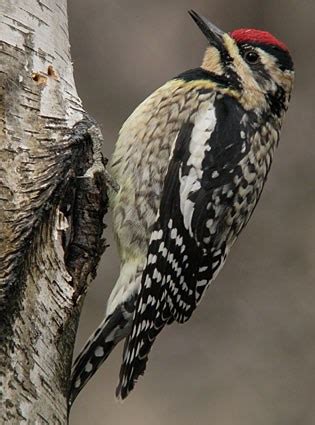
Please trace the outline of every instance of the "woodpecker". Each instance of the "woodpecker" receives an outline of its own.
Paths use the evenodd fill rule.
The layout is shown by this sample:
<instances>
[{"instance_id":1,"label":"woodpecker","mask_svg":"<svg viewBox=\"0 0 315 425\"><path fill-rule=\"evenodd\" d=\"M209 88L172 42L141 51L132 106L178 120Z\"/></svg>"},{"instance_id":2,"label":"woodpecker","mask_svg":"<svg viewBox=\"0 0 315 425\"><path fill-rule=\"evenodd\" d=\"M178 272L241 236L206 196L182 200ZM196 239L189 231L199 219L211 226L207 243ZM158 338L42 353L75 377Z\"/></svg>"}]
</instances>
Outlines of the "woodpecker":
<instances>
[{"instance_id":1,"label":"woodpecker","mask_svg":"<svg viewBox=\"0 0 315 425\"><path fill-rule=\"evenodd\" d=\"M166 83L138 106L122 127L110 165L110 172L119 185L119 191L110 193L110 203L121 262L120 274L109 298L104 320L89 340L74 364L70 398L70 404L120 340L125 339L119 383L115 394L123 400L133 388L138 377L144 373L152 344L165 325L175 322L184 323L189 319L202 298L207 288L220 271L233 244L251 216L259 199L270 168L275 148L278 144L281 125L290 98L294 76L292 59L285 44L267 32L254 29L238 29L229 33L222 31L194 11L189 11L191 16L205 36L209 44L205 52L201 67L184 72Z\"/></svg>"}]
</instances>

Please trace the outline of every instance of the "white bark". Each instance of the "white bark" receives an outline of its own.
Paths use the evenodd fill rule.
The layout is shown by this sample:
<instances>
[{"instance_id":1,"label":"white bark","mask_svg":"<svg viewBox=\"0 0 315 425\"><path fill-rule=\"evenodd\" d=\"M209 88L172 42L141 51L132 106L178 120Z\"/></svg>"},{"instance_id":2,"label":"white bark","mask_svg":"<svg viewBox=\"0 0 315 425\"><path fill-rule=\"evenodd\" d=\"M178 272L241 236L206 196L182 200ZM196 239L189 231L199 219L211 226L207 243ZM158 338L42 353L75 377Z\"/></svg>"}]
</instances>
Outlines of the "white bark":
<instances>
[{"instance_id":1,"label":"white bark","mask_svg":"<svg viewBox=\"0 0 315 425\"><path fill-rule=\"evenodd\" d=\"M68 381L74 341L82 297L102 251L102 221L106 206L106 188L100 172L102 168L99 150L95 149L96 143L87 132L91 122L86 118L74 84L69 42L66 0L0 0L0 195L0 401L1 423L16 424L67 424L67 401ZM77 178L85 174L90 177Z\"/></svg>"}]
</instances>

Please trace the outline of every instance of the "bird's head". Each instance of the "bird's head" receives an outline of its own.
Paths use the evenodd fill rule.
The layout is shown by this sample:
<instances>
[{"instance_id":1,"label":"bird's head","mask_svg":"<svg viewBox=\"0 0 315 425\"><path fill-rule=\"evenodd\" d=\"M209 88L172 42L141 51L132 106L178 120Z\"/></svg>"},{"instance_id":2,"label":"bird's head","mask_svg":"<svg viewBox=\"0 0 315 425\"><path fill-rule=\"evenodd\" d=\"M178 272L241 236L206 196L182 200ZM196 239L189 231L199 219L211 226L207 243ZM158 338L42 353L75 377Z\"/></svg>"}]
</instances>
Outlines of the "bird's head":
<instances>
[{"instance_id":1,"label":"bird's head","mask_svg":"<svg viewBox=\"0 0 315 425\"><path fill-rule=\"evenodd\" d=\"M240 94L241 101L246 109L254 109L263 105L274 107L277 114L286 109L289 100L294 78L293 62L286 45L268 32L254 29L238 29L228 33L224 32L193 11L189 11L190 14L208 40L209 46L206 50L202 64L202 68L221 77L226 83Z\"/></svg>"}]
</instances>

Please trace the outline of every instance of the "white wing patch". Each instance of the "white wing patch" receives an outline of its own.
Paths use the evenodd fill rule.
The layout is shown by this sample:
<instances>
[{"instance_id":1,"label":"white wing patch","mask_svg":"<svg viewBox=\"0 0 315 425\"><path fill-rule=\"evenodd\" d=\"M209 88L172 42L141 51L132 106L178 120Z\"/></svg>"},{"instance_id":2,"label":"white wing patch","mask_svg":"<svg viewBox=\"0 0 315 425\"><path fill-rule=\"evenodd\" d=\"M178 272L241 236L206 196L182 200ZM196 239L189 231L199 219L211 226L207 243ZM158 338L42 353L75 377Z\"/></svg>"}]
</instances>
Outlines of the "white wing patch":
<instances>
[{"instance_id":1,"label":"white wing patch","mask_svg":"<svg viewBox=\"0 0 315 425\"><path fill-rule=\"evenodd\" d=\"M188 166L193 166L197 173L199 179L201 179L203 171L202 168L202 162L204 158L206 149L211 147L206 143L211 136L216 124L216 118L214 104L212 98L197 114L195 119L194 126L192 131L190 144L189 149L191 155L187 163Z\"/></svg>"},{"instance_id":2,"label":"white wing patch","mask_svg":"<svg viewBox=\"0 0 315 425\"><path fill-rule=\"evenodd\" d=\"M183 216L185 228L189 231L190 236L193 237L191 223L194 210L194 203L188 199L189 193L200 190L200 181L202 178L203 172L202 163L206 152L210 150L211 148L207 142L210 138L216 124L216 116L212 98L201 110L199 110L196 116L189 146L190 157L187 162L187 166L191 167L188 175L182 175L182 170L180 170L179 181L180 179L180 208Z\"/></svg>"}]
</instances>

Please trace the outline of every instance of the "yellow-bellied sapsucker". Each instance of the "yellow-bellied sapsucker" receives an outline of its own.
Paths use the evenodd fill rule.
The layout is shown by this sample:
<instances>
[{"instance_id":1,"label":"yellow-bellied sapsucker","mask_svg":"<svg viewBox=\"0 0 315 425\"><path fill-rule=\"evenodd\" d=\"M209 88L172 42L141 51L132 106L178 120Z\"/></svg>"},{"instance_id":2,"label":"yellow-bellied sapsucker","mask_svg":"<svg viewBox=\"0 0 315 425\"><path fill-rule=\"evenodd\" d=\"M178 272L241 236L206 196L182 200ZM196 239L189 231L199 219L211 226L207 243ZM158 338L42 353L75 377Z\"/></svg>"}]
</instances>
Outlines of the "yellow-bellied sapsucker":
<instances>
[{"instance_id":1,"label":"yellow-bellied sapsucker","mask_svg":"<svg viewBox=\"0 0 315 425\"><path fill-rule=\"evenodd\" d=\"M111 172L120 187L118 193L112 193L110 201L113 214L114 226L121 258L120 276L110 296L104 321L92 336L74 364L70 403L121 339L126 338L117 396L124 399L132 389L137 378L144 373L150 349L156 337L165 325L176 321L181 323L187 321L200 301L206 289L222 267L235 240L248 221L260 197L272 160L274 150L278 143L282 120L288 105L293 81L293 62L285 45L268 32L251 29L240 29L226 34L192 11L191 15L209 42L201 67L184 72L158 89L135 110L122 127L111 163Z\"/></svg>"}]
</instances>

